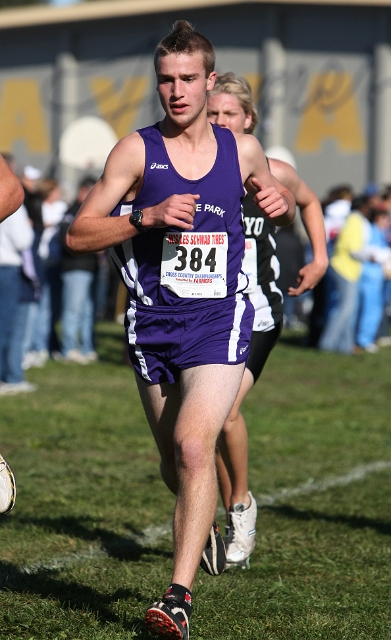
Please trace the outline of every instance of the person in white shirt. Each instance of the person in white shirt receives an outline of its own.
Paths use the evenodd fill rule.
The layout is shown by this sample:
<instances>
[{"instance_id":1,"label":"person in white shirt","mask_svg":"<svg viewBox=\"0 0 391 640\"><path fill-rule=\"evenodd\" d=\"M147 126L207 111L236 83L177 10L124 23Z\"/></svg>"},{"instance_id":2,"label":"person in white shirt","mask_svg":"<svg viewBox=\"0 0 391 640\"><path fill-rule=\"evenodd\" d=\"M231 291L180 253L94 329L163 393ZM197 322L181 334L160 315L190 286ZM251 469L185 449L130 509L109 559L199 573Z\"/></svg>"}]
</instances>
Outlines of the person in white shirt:
<instances>
[{"instance_id":1,"label":"person in white shirt","mask_svg":"<svg viewBox=\"0 0 391 640\"><path fill-rule=\"evenodd\" d=\"M34 238L33 230L25 206L21 205L16 212L5 219L0 226L0 381L0 395L5 395L11 392L16 393L22 391L33 391L35 387L24 381L12 385L7 379L7 360L10 338L16 317L20 290L22 266L22 252L32 246Z\"/></svg>"}]
</instances>

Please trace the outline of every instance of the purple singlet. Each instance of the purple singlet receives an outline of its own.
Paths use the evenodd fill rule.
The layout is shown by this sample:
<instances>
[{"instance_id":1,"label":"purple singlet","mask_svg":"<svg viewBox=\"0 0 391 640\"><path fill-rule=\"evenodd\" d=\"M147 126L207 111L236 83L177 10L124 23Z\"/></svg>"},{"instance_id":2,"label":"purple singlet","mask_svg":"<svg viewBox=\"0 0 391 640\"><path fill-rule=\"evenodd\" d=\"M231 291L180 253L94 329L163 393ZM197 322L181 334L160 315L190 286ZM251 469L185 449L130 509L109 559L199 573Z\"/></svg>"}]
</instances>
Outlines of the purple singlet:
<instances>
[{"instance_id":1,"label":"purple singlet","mask_svg":"<svg viewBox=\"0 0 391 640\"><path fill-rule=\"evenodd\" d=\"M247 279L241 271L244 243L243 221L241 211L244 192L242 184L235 138L229 130L212 125L217 143L217 155L212 169L199 180L188 180L177 173L170 160L158 124L138 130L144 141L146 154L143 184L140 192L132 202L119 202L111 216L127 215L133 210L157 205L172 195L190 193L199 194L194 221L194 229L190 232L182 231L175 227L151 229L115 247L111 251L114 262L130 294L131 302L157 310L190 306L195 310L218 302L218 298L233 297L247 287Z\"/></svg>"}]
</instances>

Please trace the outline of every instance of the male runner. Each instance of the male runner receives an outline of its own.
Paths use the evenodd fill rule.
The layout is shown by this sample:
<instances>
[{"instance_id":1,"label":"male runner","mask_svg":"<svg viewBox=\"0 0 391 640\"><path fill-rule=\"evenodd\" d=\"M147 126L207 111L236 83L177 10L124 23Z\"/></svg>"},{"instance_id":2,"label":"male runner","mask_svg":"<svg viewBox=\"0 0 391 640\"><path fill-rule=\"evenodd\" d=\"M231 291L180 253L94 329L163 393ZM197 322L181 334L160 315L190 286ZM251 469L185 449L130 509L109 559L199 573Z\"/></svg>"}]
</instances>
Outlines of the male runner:
<instances>
[{"instance_id":1,"label":"male runner","mask_svg":"<svg viewBox=\"0 0 391 640\"><path fill-rule=\"evenodd\" d=\"M0 222L16 211L23 204L24 196L23 188L21 184L2 156L0 154ZM10 511L14 506L16 494L16 488L15 479L11 468L4 458L0 454L0 513L4 514Z\"/></svg>"},{"instance_id":2,"label":"male runner","mask_svg":"<svg viewBox=\"0 0 391 640\"><path fill-rule=\"evenodd\" d=\"M244 184L265 216L279 226L290 224L296 214L294 197L271 176L261 147L253 136L237 135L211 125L207 122L206 97L215 80L213 46L186 21L178 21L156 49L155 60L158 92L166 117L160 122L121 139L109 156L103 175L84 202L68 233L68 247L75 252L95 251L113 247L113 258L130 293L130 301L125 321L131 359L144 408L161 456L161 473L169 489L177 495L174 517L174 556L172 581L164 597L148 609L145 620L148 629L159 636L187 640L191 607L191 590L206 542L214 546L216 533L212 528L218 495L215 460L215 442L239 390L249 344L253 315L252 307L241 293L248 283L241 270L244 242L241 208Z\"/></svg>"},{"instance_id":3,"label":"male runner","mask_svg":"<svg viewBox=\"0 0 391 640\"><path fill-rule=\"evenodd\" d=\"M217 458L218 475L223 502L227 512L226 545L227 566L249 566L249 558L255 544L255 529L257 510L255 499L248 490L247 463L247 453L248 441L246 425L240 408L242 402L259 377L270 353L277 341L282 328L282 295L275 282L279 273L279 266L275 251L275 229L253 205L250 198L246 197L244 201L244 216L246 243L246 253L242 268L249 275L249 283L245 294L254 306L255 315L249 356L238 396L224 425ZM271 173L294 194L313 249L313 261L301 269L298 275L298 288L290 288L289 295L297 296L309 289L313 288L324 274L328 264L323 217L321 206L316 195L298 175L292 166L282 161L268 158ZM250 87L246 80L231 73L218 75L213 89L208 94L208 121L237 133L252 133L258 121L258 114L252 99Z\"/></svg>"}]
</instances>

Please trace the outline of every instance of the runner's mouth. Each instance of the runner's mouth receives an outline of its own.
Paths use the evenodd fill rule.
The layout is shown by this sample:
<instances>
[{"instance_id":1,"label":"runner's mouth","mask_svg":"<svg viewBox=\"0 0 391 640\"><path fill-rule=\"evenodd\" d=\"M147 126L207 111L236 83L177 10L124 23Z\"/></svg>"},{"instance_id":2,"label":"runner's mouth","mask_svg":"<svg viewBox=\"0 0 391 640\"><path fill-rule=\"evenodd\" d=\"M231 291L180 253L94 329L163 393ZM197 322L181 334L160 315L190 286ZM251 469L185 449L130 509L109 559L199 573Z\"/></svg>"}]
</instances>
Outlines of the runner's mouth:
<instances>
[{"instance_id":1,"label":"runner's mouth","mask_svg":"<svg viewBox=\"0 0 391 640\"><path fill-rule=\"evenodd\" d=\"M170 105L170 109L175 112L183 112L188 106L187 104L183 103L177 103Z\"/></svg>"}]
</instances>

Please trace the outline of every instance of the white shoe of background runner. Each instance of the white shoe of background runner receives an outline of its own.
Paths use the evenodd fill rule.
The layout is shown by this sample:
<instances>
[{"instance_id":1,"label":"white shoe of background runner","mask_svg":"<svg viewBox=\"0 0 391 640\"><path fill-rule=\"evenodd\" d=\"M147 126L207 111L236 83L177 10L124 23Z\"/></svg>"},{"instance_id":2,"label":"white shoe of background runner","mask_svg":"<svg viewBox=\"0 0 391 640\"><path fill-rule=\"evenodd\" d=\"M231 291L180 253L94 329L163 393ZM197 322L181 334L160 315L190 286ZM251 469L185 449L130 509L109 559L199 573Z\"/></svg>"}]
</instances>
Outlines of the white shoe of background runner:
<instances>
[{"instance_id":1,"label":"white shoe of background runner","mask_svg":"<svg viewBox=\"0 0 391 640\"><path fill-rule=\"evenodd\" d=\"M230 508L230 524L226 528L226 556L227 568L234 566L242 566L242 568L249 567L249 558L255 546L256 523L257 515L257 506L253 495L249 491L250 505L246 508L245 504L239 502Z\"/></svg>"}]
</instances>

